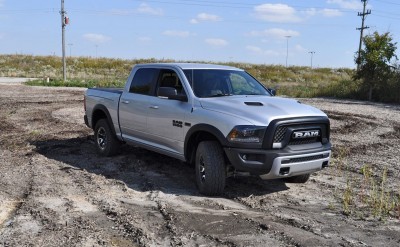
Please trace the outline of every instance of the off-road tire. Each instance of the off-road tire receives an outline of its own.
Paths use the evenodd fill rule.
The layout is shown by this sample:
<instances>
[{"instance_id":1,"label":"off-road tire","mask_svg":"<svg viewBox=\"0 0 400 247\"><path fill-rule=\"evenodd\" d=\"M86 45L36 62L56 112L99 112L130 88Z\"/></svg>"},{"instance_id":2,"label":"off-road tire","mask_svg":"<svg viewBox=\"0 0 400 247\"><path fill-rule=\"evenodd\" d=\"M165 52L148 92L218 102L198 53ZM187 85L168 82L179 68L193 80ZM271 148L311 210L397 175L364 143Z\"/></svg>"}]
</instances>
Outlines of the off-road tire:
<instances>
[{"instance_id":1,"label":"off-road tire","mask_svg":"<svg viewBox=\"0 0 400 247\"><path fill-rule=\"evenodd\" d=\"M310 174L303 174L305 175L301 175L285 178L285 180L284 178L285 182L292 183L305 183L309 180L310 176Z\"/></svg>"},{"instance_id":2,"label":"off-road tire","mask_svg":"<svg viewBox=\"0 0 400 247\"><path fill-rule=\"evenodd\" d=\"M200 193L209 196L216 196L222 194L225 188L226 176L225 160L223 151L221 145L216 141L204 141L200 142L197 148L195 161L196 179L196 183Z\"/></svg>"},{"instance_id":3,"label":"off-road tire","mask_svg":"<svg viewBox=\"0 0 400 247\"><path fill-rule=\"evenodd\" d=\"M100 155L108 157L111 156L115 155L119 149L120 145L120 142L112 132L107 120L105 119L100 119L96 124L94 132L95 142L97 151Z\"/></svg>"}]
</instances>

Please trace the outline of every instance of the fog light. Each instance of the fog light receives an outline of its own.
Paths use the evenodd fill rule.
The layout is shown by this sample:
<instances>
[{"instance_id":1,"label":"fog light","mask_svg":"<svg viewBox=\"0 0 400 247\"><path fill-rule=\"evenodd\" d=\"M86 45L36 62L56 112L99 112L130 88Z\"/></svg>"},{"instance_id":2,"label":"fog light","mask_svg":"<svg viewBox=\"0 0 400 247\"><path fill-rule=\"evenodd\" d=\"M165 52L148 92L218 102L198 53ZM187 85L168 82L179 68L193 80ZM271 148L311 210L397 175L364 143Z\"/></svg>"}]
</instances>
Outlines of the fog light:
<instances>
[{"instance_id":1,"label":"fog light","mask_svg":"<svg viewBox=\"0 0 400 247\"><path fill-rule=\"evenodd\" d=\"M280 175L285 175L289 174L290 168L288 167L283 167L285 168L281 168L279 172Z\"/></svg>"}]
</instances>

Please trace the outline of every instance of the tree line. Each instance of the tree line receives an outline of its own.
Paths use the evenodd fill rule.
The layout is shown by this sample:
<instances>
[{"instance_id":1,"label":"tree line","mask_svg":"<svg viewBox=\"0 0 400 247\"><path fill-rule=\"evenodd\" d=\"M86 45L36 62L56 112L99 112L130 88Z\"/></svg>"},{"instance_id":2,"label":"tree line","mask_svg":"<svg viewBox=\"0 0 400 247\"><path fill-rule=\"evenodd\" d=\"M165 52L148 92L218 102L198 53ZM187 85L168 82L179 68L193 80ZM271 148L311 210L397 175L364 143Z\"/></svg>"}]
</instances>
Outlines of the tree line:
<instances>
[{"instance_id":1,"label":"tree line","mask_svg":"<svg viewBox=\"0 0 400 247\"><path fill-rule=\"evenodd\" d=\"M358 68L353 78L354 81L357 85L357 89L354 93L356 98L384 102L400 103L400 67L396 53L397 43L393 41L392 35L388 32L381 34L374 32L373 34L365 36L363 39L364 48L360 51L360 60L357 55L354 61L358 64Z\"/></svg>"}]
</instances>

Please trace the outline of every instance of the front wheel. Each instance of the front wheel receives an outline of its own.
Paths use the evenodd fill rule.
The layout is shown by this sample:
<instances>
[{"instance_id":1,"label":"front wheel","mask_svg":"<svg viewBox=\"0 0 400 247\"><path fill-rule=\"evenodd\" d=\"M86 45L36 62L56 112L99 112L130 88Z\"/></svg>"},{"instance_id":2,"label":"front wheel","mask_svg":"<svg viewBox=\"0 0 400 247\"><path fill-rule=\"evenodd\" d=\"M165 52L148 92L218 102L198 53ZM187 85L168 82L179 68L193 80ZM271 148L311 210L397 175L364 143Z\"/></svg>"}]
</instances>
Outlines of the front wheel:
<instances>
[{"instance_id":1,"label":"front wheel","mask_svg":"<svg viewBox=\"0 0 400 247\"><path fill-rule=\"evenodd\" d=\"M196 183L199 190L202 194L209 196L213 196L222 194L225 186L226 178L225 160L223 151L220 145L217 141L204 141L199 143L196 153L195 165L196 175Z\"/></svg>"},{"instance_id":2,"label":"front wheel","mask_svg":"<svg viewBox=\"0 0 400 247\"><path fill-rule=\"evenodd\" d=\"M107 120L105 119L100 119L97 123L95 127L94 136L95 136L96 146L98 153L103 156L111 156L117 153L118 150L120 145L120 142L112 132Z\"/></svg>"}]
</instances>

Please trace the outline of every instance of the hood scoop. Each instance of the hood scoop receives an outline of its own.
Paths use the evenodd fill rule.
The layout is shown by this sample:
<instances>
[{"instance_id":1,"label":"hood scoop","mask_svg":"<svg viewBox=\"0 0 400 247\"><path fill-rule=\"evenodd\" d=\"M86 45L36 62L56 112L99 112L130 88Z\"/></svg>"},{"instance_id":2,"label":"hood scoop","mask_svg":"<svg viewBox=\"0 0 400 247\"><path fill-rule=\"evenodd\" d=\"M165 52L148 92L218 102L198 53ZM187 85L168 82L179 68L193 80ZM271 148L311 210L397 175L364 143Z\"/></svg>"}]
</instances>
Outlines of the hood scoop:
<instances>
[{"instance_id":1,"label":"hood scoop","mask_svg":"<svg viewBox=\"0 0 400 247\"><path fill-rule=\"evenodd\" d=\"M243 102L247 105L252 106L263 106L263 103L259 102Z\"/></svg>"}]
</instances>

